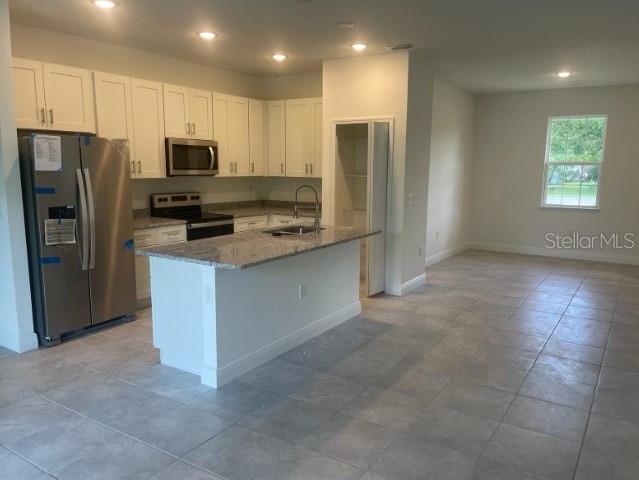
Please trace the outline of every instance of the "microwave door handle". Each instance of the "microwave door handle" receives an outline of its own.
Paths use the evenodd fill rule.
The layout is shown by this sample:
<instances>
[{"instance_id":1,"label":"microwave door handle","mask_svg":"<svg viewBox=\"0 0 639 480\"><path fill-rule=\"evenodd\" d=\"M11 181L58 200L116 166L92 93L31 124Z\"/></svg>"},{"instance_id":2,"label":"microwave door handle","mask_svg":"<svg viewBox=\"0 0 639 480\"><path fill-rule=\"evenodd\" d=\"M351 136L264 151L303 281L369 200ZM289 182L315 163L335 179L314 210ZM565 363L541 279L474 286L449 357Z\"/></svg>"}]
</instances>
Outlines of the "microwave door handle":
<instances>
[{"instance_id":1,"label":"microwave door handle","mask_svg":"<svg viewBox=\"0 0 639 480\"><path fill-rule=\"evenodd\" d=\"M86 183L89 215L90 237L90 256L89 267L92 271L95 266L95 246L96 242L95 219L95 212L94 203L93 192L89 170L85 168L84 172Z\"/></svg>"},{"instance_id":2,"label":"microwave door handle","mask_svg":"<svg viewBox=\"0 0 639 480\"><path fill-rule=\"evenodd\" d=\"M88 229L87 206L85 186L81 170L76 168L76 175L78 186L80 200L81 222L80 222L82 231L81 252L81 267L84 272L88 269L88 261L89 257L88 246L88 240L89 234Z\"/></svg>"},{"instance_id":3,"label":"microwave door handle","mask_svg":"<svg viewBox=\"0 0 639 480\"><path fill-rule=\"evenodd\" d=\"M209 146L208 148L210 153L211 159L210 167L209 168L210 170L214 170L215 164L215 154L214 150L212 146Z\"/></svg>"}]
</instances>

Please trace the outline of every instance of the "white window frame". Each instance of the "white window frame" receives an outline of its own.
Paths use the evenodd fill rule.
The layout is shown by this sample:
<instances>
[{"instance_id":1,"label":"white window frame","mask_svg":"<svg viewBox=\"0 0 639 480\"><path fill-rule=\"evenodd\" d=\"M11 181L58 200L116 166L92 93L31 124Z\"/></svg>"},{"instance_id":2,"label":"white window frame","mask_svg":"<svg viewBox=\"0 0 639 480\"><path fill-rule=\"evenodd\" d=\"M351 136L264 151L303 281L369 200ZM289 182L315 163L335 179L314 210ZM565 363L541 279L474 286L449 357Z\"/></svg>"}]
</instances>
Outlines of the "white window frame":
<instances>
[{"instance_id":1,"label":"white window frame","mask_svg":"<svg viewBox=\"0 0 639 480\"><path fill-rule=\"evenodd\" d=\"M547 123L546 146L542 183L541 208L548 209L562 209L575 210L596 211L600 210L600 196L603 172L603 166L605 162L606 140L608 121L608 114L587 114L585 115L577 115L549 116ZM580 118L605 118L605 123L602 141L603 148L601 162L553 162L553 164L558 164L563 165L567 164L574 165L592 165L599 166L599 180L597 185L596 204L593 206L567 205L546 204L547 180L550 162L549 163L551 132L551 125L553 120L559 120L578 119Z\"/></svg>"}]
</instances>

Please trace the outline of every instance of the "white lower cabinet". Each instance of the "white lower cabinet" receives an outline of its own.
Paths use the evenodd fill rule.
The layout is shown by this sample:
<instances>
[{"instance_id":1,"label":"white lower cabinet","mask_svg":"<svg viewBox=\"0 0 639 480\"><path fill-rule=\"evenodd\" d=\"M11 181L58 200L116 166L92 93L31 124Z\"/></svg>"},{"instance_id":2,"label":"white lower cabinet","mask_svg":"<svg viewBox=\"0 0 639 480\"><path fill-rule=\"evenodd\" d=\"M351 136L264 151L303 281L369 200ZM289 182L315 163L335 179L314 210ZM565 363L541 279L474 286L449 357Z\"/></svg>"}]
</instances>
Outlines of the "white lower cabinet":
<instances>
[{"instance_id":1,"label":"white lower cabinet","mask_svg":"<svg viewBox=\"0 0 639 480\"><path fill-rule=\"evenodd\" d=\"M258 216L254 216L248 217L238 218L234 220L234 231L235 233L252 230L256 230L266 228L269 226L268 219L268 215L260 215Z\"/></svg>"},{"instance_id":2,"label":"white lower cabinet","mask_svg":"<svg viewBox=\"0 0 639 480\"><path fill-rule=\"evenodd\" d=\"M134 242L136 247L146 247L150 246L185 242L187 238L186 231L186 225L171 225L173 226L156 227L134 230ZM149 260L147 256L136 255L135 260L136 284L136 296L139 306L143 306L148 304L150 300L150 277Z\"/></svg>"}]
</instances>

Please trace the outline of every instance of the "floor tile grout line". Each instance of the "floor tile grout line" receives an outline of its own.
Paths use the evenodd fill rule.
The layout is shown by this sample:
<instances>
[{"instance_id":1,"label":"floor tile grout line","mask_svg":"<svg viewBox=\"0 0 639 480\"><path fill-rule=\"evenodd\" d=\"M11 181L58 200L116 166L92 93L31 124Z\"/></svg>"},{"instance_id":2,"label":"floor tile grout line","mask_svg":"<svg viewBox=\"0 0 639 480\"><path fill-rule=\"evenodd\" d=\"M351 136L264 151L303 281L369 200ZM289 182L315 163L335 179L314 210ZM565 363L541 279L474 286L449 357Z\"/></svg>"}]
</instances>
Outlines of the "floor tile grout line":
<instances>
[{"instance_id":1,"label":"floor tile grout line","mask_svg":"<svg viewBox=\"0 0 639 480\"><path fill-rule=\"evenodd\" d=\"M138 443L140 443L154 450L173 458L175 464L175 461L182 461L189 464L194 467L207 473L219 476L219 475L182 459L182 458L170 452L163 450L158 447L143 440L135 437L128 433L120 430L107 424L101 422L79 411L64 405L52 399L45 397L41 394L36 394L46 401L50 402L92 423L103 427ZM231 424L226 428L209 438L208 441L225 431L235 424ZM58 471L75 462L76 460L65 465L60 469ZM165 469L161 469L158 473ZM171 465L170 463L165 468Z\"/></svg>"},{"instance_id":2,"label":"floor tile grout line","mask_svg":"<svg viewBox=\"0 0 639 480\"><path fill-rule=\"evenodd\" d=\"M484 445L479 457L481 459L489 444L493 439L497 431L502 424L505 423L503 420L512 406L513 403L520 394L521 389L525 383L548 342L554 333L559 324L559 320L552 331L548 336L538 353L531 367L528 371L518 390L514 395L508 407L502 416L496 428L489 439ZM573 480L577 466L576 462L573 472ZM571 302L575 295L574 293L571 297ZM514 467L527 471L517 466ZM545 277L546 280L550 274ZM534 474L532 471L528 473ZM583 279L580 284L583 284ZM575 291L578 291L579 286Z\"/></svg>"},{"instance_id":3,"label":"floor tile grout line","mask_svg":"<svg viewBox=\"0 0 639 480\"><path fill-rule=\"evenodd\" d=\"M580 447L578 454L577 459L575 470L571 479L575 480L581 459L585 442L586 437L590 423L595 400L599 386L600 381L603 368L603 364L612 327L608 331L608 333L606 337L606 341L604 345L604 349L602 361L602 365L600 366L596 384L594 388L593 397L590 406L587 420L583 435L581 440ZM615 307L616 309L616 302Z\"/></svg>"}]
</instances>

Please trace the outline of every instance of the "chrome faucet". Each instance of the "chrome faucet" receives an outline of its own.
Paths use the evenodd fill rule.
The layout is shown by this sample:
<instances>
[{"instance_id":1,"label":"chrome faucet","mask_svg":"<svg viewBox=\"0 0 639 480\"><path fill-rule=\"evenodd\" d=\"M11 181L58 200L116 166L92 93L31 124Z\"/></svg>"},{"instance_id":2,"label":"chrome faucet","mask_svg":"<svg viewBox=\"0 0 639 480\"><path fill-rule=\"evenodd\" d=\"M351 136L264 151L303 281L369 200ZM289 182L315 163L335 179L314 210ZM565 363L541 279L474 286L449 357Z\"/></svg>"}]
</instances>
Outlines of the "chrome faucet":
<instances>
[{"instance_id":1,"label":"chrome faucet","mask_svg":"<svg viewBox=\"0 0 639 480\"><path fill-rule=\"evenodd\" d=\"M305 184L298 187L295 192L294 212L293 217L295 218L299 218L298 211L298 193L301 189L305 188L309 188L314 192L315 196L315 220L314 225L317 230L320 226L320 206L319 199L317 191L312 185Z\"/></svg>"}]
</instances>

